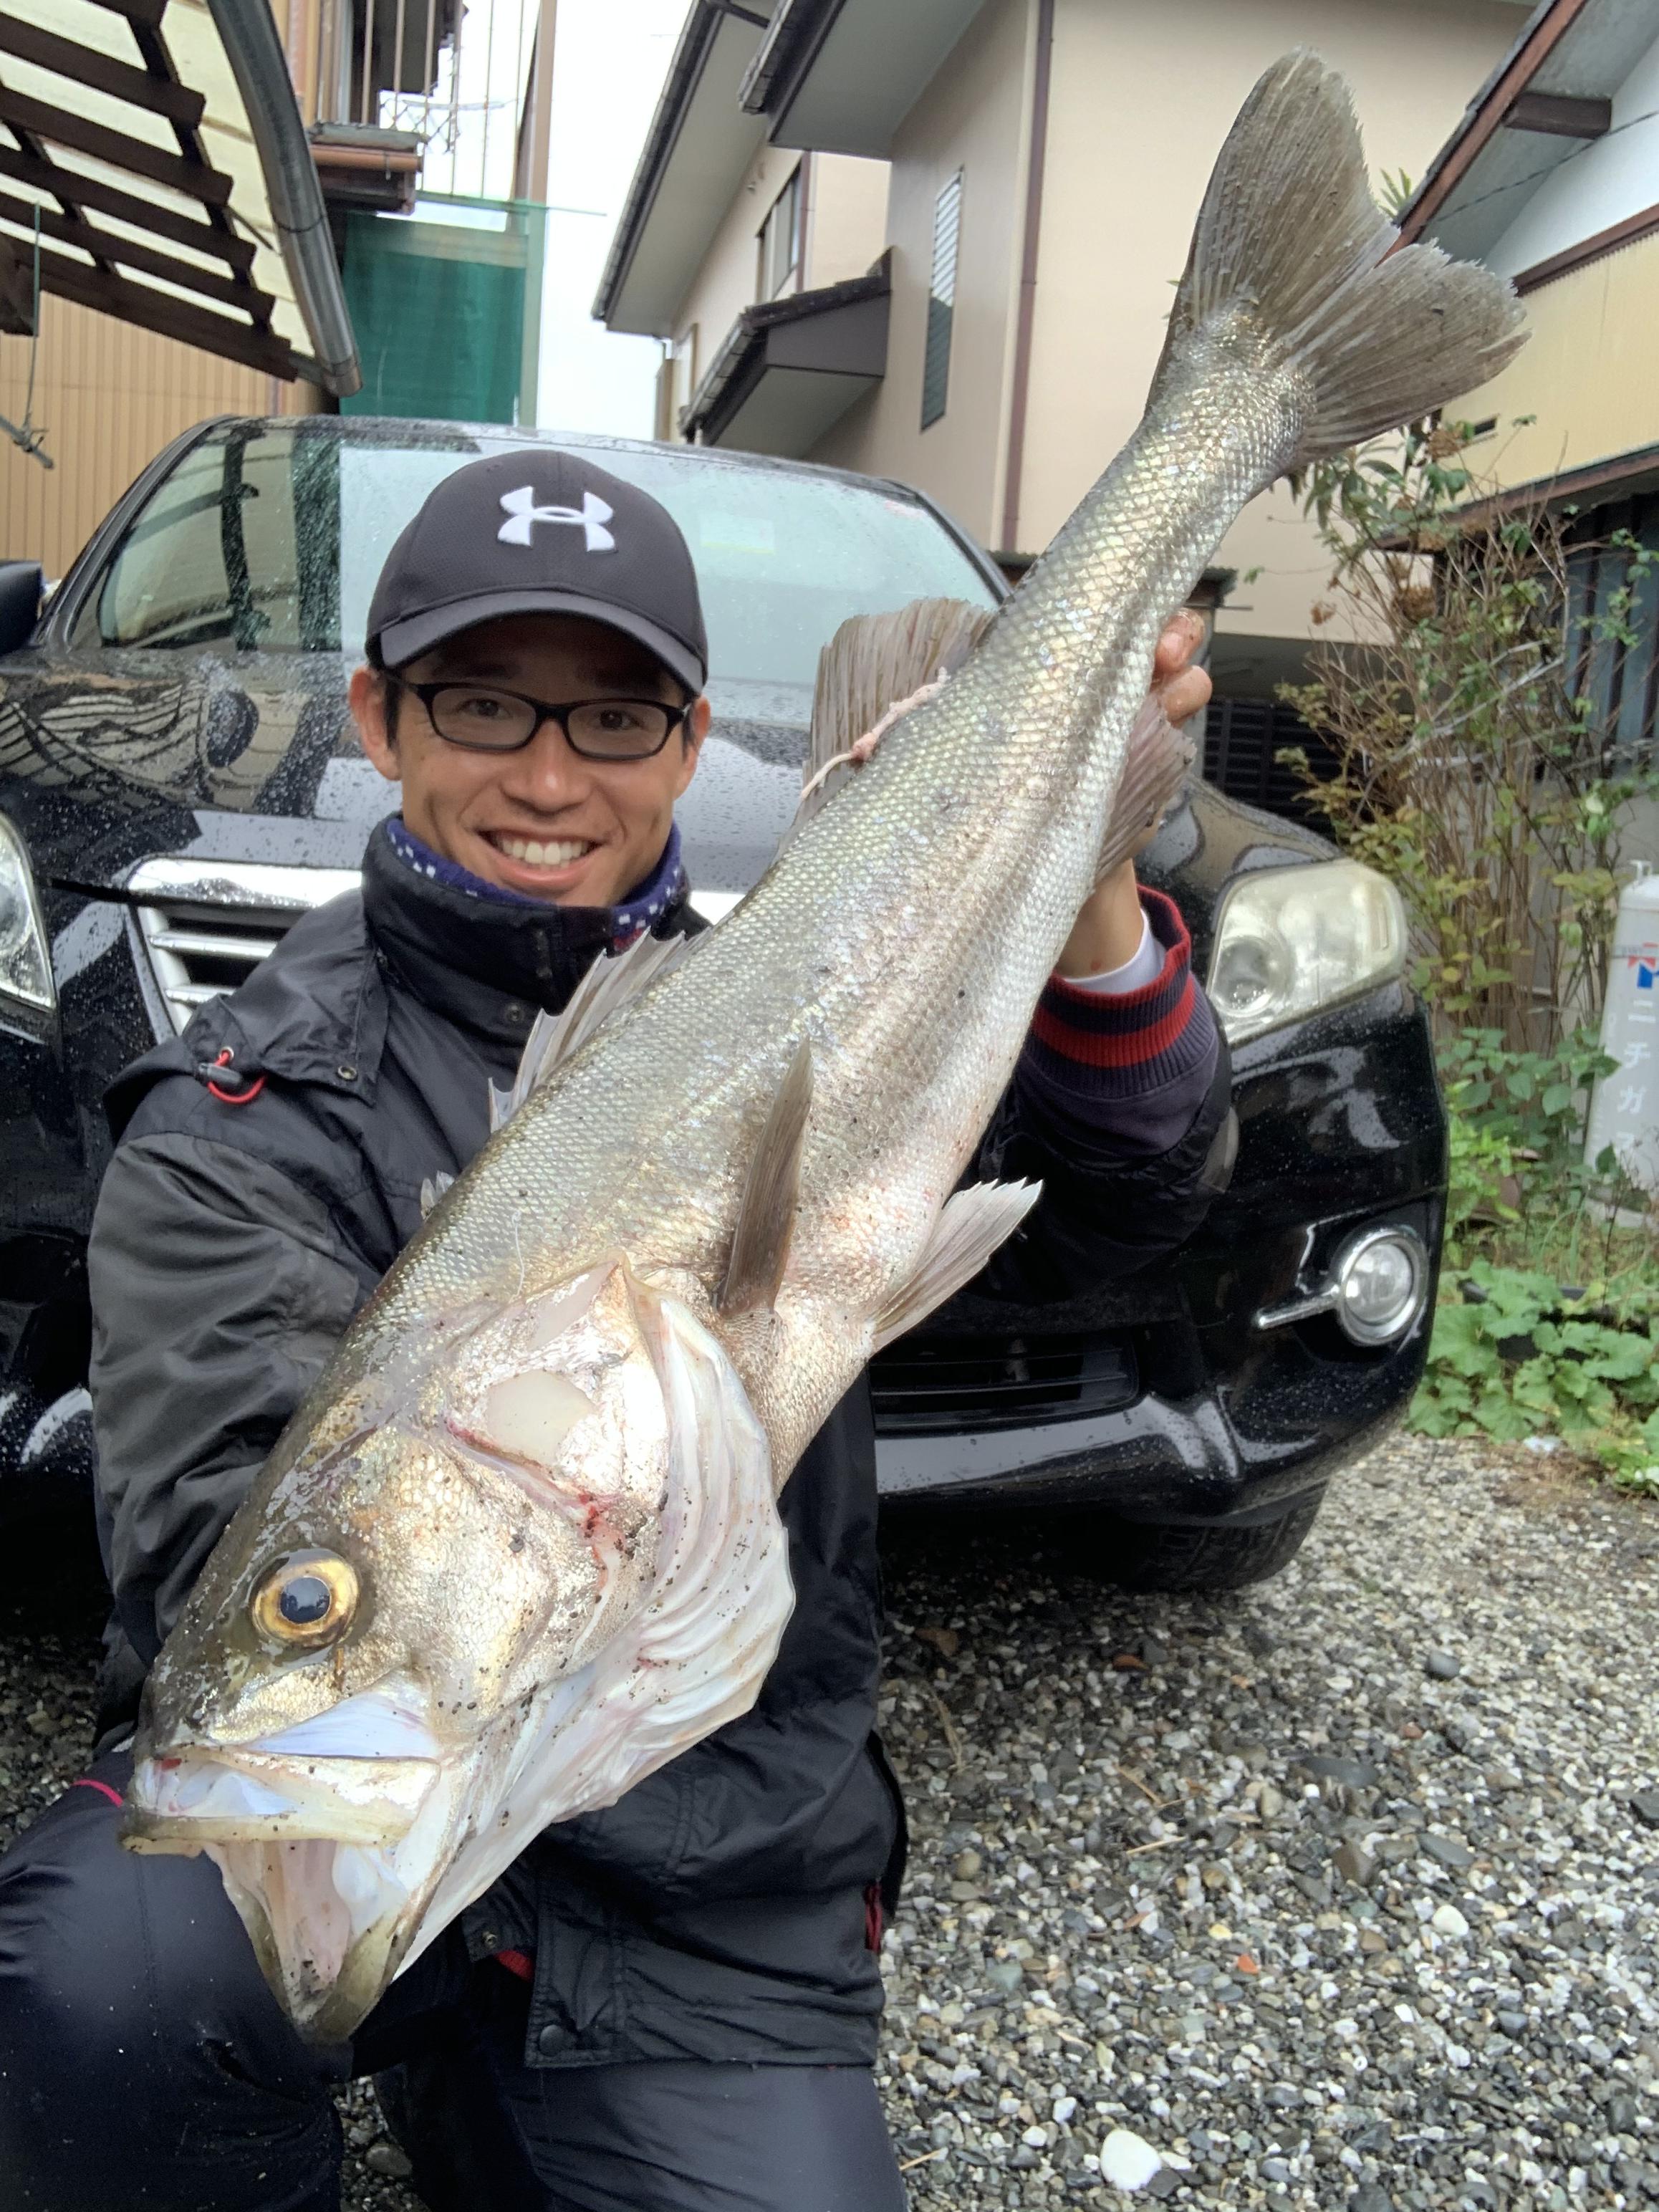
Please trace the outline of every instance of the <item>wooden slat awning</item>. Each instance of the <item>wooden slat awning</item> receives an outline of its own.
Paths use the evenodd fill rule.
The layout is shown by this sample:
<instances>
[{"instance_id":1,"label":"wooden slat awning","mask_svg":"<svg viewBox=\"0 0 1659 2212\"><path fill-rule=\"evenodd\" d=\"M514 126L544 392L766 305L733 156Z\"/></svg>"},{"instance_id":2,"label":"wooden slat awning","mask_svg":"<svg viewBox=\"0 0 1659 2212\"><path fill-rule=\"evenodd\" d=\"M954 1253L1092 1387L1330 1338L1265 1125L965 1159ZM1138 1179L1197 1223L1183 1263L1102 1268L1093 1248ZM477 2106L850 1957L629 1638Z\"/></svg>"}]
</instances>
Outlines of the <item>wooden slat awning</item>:
<instances>
[{"instance_id":1,"label":"wooden slat awning","mask_svg":"<svg viewBox=\"0 0 1659 2212\"><path fill-rule=\"evenodd\" d=\"M12 269L7 295L15 304L18 270L40 288L278 377L304 377L342 394L358 388L356 357L311 155L267 0L0 0L0 266Z\"/></svg>"}]
</instances>

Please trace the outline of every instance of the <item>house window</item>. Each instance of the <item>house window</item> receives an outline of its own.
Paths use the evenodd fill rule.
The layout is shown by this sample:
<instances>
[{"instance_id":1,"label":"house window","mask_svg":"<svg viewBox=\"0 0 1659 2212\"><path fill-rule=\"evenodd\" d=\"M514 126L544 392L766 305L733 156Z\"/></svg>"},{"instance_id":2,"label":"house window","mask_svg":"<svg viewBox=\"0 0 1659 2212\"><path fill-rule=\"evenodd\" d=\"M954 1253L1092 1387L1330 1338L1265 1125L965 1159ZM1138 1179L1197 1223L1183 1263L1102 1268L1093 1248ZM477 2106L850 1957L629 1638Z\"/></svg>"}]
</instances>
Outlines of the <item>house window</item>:
<instances>
[{"instance_id":1,"label":"house window","mask_svg":"<svg viewBox=\"0 0 1659 2212\"><path fill-rule=\"evenodd\" d=\"M801 170L799 163L772 206L758 234L758 299L768 302L791 288L797 277L800 261Z\"/></svg>"},{"instance_id":2,"label":"house window","mask_svg":"<svg viewBox=\"0 0 1659 2212\"><path fill-rule=\"evenodd\" d=\"M923 372L921 426L925 430L945 412L963 190L963 172L958 170L939 192L936 204Z\"/></svg>"}]
</instances>

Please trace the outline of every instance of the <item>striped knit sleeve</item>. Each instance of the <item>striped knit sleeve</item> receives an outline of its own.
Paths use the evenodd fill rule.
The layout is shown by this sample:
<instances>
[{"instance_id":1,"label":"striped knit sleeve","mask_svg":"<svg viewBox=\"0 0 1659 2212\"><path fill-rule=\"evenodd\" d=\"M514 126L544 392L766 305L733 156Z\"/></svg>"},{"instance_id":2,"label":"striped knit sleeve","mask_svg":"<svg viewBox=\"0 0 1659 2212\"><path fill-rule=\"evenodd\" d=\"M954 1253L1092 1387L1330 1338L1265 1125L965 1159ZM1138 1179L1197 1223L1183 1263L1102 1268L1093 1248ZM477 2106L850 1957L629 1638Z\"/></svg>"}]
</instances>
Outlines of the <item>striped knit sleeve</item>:
<instances>
[{"instance_id":1,"label":"striped knit sleeve","mask_svg":"<svg viewBox=\"0 0 1659 2212\"><path fill-rule=\"evenodd\" d=\"M1017 1071L1017 1083L1052 1117L1077 1125L1125 1157L1150 1157L1167 1151L1187 1133L1205 1100L1217 1063L1218 1041L1213 1013L1191 972L1191 941L1178 908L1169 897L1142 887L1139 895L1152 934L1164 953L1159 974L1139 989L1109 996L1053 976L1043 992Z\"/></svg>"}]
</instances>

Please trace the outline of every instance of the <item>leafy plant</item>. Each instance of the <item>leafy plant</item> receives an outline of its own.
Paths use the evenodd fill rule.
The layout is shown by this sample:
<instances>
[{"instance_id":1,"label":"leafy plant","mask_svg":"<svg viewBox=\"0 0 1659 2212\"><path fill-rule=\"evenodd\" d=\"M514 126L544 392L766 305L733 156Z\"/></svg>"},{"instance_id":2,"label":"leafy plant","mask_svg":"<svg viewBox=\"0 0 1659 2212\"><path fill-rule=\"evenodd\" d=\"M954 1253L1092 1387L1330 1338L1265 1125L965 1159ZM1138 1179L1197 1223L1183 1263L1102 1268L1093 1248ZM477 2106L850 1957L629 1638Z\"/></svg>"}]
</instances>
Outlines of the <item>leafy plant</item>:
<instances>
[{"instance_id":1,"label":"leafy plant","mask_svg":"<svg viewBox=\"0 0 1659 2212\"><path fill-rule=\"evenodd\" d=\"M1395 441L1320 465L1302 489L1331 562L1307 684L1280 689L1335 760L1335 775L1313 775L1304 753L1281 754L1299 768L1341 844L1398 883L1412 915L1415 984L1430 1005L1451 1120L1448 1207L1441 1298L1413 1424L1431 1435L1554 1436L1626 1483L1659 1492L1659 1265L1650 1237L1622 1224L1649 1206L1608 1152L1588 1168L1583 1156L1590 1086L1615 1068L1595 1038L1620 884L1620 837L1633 801L1659 788L1654 769L1622 751L1606 709L1611 667L1638 645L1634 613L1659 558L1625 532L1593 549L1571 512L1504 506L1467 465L1468 428L1420 423ZM1599 549L1602 583L1593 605L1577 586L1583 562Z\"/></svg>"},{"instance_id":2,"label":"leafy plant","mask_svg":"<svg viewBox=\"0 0 1659 2212\"><path fill-rule=\"evenodd\" d=\"M1513 1050L1549 1052L1599 1012L1620 884L1620 839L1633 801L1659 788L1654 768L1622 753L1602 703L1610 659L1635 647L1634 610L1659 564L1659 554L1619 532L1600 550L1618 577L1588 608L1575 580L1592 548L1543 502L1514 510L1497 503L1464 462L1469 429L1418 424L1398 441L1319 464L1303 490L1333 566L1313 618L1326 635L1310 657L1310 682L1280 690L1336 759L1334 776L1315 775L1304 751L1281 754L1301 771L1341 843L1398 882L1412 914L1416 982L1433 1007L1439 1032L1496 1029Z\"/></svg>"},{"instance_id":3,"label":"leafy plant","mask_svg":"<svg viewBox=\"0 0 1659 2212\"><path fill-rule=\"evenodd\" d=\"M1659 1492L1659 1304L1650 1296L1635 1306L1609 1304L1596 1286L1566 1291L1548 1273L1478 1260L1437 1310L1430 1366L1413 1406L1413 1425L1431 1436L1483 1434L1508 1442L1549 1432L1601 1462L1627 1486Z\"/></svg>"}]
</instances>

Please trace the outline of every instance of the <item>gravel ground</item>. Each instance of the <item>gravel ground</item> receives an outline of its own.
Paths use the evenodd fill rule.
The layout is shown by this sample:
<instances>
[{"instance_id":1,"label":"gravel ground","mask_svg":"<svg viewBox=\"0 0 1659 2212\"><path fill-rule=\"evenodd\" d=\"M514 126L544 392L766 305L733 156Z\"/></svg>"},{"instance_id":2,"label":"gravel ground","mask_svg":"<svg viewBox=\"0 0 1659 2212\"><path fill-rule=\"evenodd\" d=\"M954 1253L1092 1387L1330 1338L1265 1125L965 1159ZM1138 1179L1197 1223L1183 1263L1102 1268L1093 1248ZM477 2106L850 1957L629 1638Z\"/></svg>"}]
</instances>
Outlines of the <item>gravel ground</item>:
<instances>
[{"instance_id":1,"label":"gravel ground","mask_svg":"<svg viewBox=\"0 0 1659 2212\"><path fill-rule=\"evenodd\" d=\"M1401 1439L1343 1480L1301 1558L1272 1584L1221 1601L1123 1596L1065 1574L1056 1546L897 1534L888 1563L892 1624L882 1726L911 1801L915 1844L906 1899L884 1955L890 1997L883 2081L916 2212L1129 2202L1109 2175L1142 2163L1147 2196L1211 2207L1545 2208L1659 2204L1659 1989L1650 1936L1659 1889L1659 1664L1653 1632L1659 1510L1577 1486L1542 1462ZM88 1738L90 1639L80 1620L50 1638L27 1624L0 1636L0 1837L21 1822L74 1771ZM349 2212L416 2212L366 2091L348 2100Z\"/></svg>"}]
</instances>

